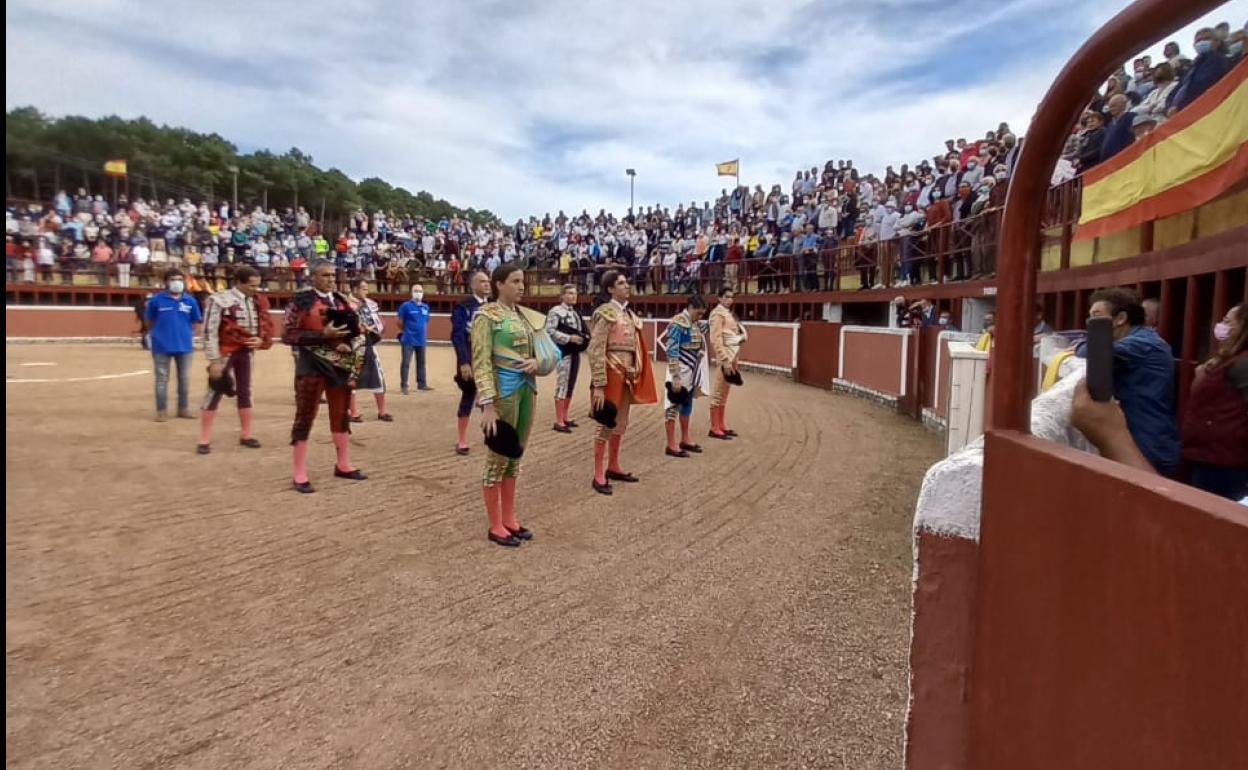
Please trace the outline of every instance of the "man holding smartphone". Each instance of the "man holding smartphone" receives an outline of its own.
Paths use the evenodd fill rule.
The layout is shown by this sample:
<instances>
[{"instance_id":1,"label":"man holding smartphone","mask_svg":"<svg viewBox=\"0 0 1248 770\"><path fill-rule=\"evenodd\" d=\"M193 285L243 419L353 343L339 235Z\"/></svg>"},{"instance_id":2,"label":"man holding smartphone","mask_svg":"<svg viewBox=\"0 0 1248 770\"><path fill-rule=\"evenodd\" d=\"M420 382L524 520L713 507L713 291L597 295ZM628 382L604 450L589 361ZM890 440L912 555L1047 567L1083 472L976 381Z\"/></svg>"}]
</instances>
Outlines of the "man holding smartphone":
<instances>
[{"instance_id":1,"label":"man holding smartphone","mask_svg":"<svg viewBox=\"0 0 1248 770\"><path fill-rule=\"evenodd\" d=\"M1145 324L1145 311L1137 293L1124 287L1099 290L1092 295L1089 316L1111 318L1113 342L1112 367L1113 396L1120 403L1129 430L1141 453L1158 472L1169 477L1177 476L1180 463L1180 443L1174 408L1174 358L1170 346L1150 327ZM1087 343L1081 343L1076 354L1087 358ZM1089 369L1097 363L1089 359Z\"/></svg>"}]
</instances>

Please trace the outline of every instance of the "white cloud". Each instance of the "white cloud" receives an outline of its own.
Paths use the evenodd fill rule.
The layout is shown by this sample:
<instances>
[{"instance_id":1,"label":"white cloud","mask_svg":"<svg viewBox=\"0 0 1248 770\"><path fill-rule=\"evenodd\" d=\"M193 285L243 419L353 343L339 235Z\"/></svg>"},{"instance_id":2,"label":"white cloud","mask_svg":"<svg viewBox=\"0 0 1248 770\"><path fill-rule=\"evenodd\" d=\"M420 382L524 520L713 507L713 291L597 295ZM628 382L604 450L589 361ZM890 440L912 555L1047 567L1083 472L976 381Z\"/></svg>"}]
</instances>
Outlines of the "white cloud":
<instances>
[{"instance_id":1,"label":"white cloud","mask_svg":"<svg viewBox=\"0 0 1248 770\"><path fill-rule=\"evenodd\" d=\"M637 168L638 203L706 200L721 188L711 163L741 157L744 183L788 183L794 170L849 156L867 170L930 157L947 137L980 135L1004 119L1020 131L1060 66L1089 34L1121 8L1121 3L953 0L942 3L856 0L694 1L636 0L625 7L597 0L419 2L399 5L376 0L193 4L183 0L155 5L129 0L67 0L53 5L17 0L6 3L6 106L33 104L48 113L137 116L218 133L244 147L301 148L323 166L337 166L356 178L375 176L467 206L486 207L507 218L556 210L623 210L629 200L625 167ZM1248 14L1248 0L1232 0L1210 17L1240 25ZM975 55L994 40L1002 41L989 57ZM1190 28L1172 36L1190 49Z\"/></svg>"}]
</instances>

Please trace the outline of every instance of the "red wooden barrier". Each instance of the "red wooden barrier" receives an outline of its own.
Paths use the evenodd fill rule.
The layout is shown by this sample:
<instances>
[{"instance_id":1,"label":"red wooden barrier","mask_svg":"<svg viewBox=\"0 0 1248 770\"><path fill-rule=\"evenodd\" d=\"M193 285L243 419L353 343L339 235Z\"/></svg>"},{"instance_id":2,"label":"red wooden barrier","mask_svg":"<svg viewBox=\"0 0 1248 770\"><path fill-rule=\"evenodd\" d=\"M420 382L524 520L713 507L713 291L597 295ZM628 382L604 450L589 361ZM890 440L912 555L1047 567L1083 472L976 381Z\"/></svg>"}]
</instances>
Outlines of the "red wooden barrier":
<instances>
[{"instance_id":1,"label":"red wooden barrier","mask_svg":"<svg viewBox=\"0 0 1248 770\"><path fill-rule=\"evenodd\" d=\"M987 434L973 675L972 746L974 768L1021 770L1059 768L1228 768L1241 765L1248 749L1248 601L1248 509L1185 486L1075 450L1009 431Z\"/></svg>"},{"instance_id":2,"label":"red wooden barrier","mask_svg":"<svg viewBox=\"0 0 1248 770\"><path fill-rule=\"evenodd\" d=\"M800 323L798 335L798 355L797 378L799 383L831 390L838 373L841 324L818 321L810 321Z\"/></svg>"}]
</instances>

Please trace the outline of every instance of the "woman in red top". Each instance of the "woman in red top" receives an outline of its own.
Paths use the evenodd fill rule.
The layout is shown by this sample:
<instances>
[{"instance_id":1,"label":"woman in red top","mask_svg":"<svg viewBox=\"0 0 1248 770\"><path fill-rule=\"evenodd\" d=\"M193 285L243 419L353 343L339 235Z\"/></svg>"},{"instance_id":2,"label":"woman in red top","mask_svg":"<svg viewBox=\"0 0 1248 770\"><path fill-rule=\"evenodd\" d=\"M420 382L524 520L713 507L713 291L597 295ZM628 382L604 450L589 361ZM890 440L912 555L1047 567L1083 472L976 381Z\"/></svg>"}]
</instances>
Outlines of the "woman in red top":
<instances>
[{"instance_id":1,"label":"woman in red top","mask_svg":"<svg viewBox=\"0 0 1248 770\"><path fill-rule=\"evenodd\" d=\"M1234 500L1240 500L1248 496L1248 317L1248 306L1241 304L1232 308L1213 331L1217 346L1214 356L1199 367L1190 392L1182 425L1182 451L1190 469L1190 484L1204 490Z\"/></svg>"}]
</instances>

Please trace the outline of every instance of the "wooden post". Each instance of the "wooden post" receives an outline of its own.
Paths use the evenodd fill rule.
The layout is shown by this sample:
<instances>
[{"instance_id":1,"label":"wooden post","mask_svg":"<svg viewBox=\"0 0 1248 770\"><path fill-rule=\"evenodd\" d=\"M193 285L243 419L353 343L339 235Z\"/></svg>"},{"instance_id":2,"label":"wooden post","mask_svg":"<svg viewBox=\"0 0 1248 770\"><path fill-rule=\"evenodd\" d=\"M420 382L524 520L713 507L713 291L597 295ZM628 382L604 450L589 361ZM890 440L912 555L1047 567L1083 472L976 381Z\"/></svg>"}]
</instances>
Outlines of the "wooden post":
<instances>
[{"instance_id":1,"label":"wooden post","mask_svg":"<svg viewBox=\"0 0 1248 770\"><path fill-rule=\"evenodd\" d=\"M1179 340L1176 339L1175 320L1176 316L1174 309L1176 298L1175 284L1178 279L1167 279L1162 281L1159 301L1160 305L1158 323L1159 333L1173 348L1177 347Z\"/></svg>"},{"instance_id":2,"label":"wooden post","mask_svg":"<svg viewBox=\"0 0 1248 770\"><path fill-rule=\"evenodd\" d=\"M1140 230L1140 254L1146 254L1152 252L1154 249L1155 221L1149 220L1142 224Z\"/></svg>"},{"instance_id":3,"label":"wooden post","mask_svg":"<svg viewBox=\"0 0 1248 770\"><path fill-rule=\"evenodd\" d=\"M1199 311L1199 293L1198 276L1187 276L1186 281L1182 340L1178 357L1178 398L1176 406L1176 414L1183 414L1197 362L1199 337L1197 320Z\"/></svg>"},{"instance_id":4,"label":"wooden post","mask_svg":"<svg viewBox=\"0 0 1248 770\"><path fill-rule=\"evenodd\" d=\"M1222 319L1231 307L1229 277L1227 271L1217 271L1214 278L1213 301L1212 315L1210 319L1210 324L1215 324Z\"/></svg>"}]
</instances>

